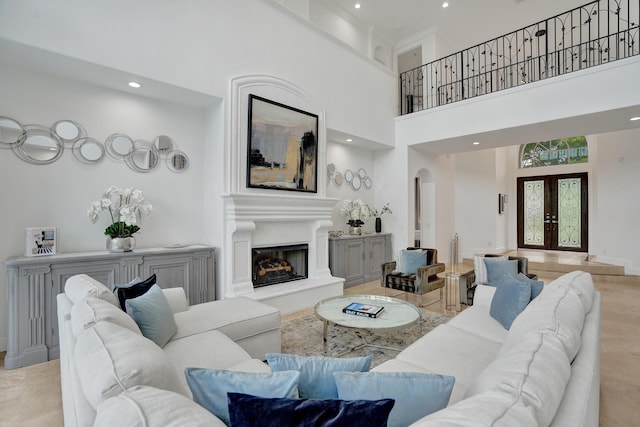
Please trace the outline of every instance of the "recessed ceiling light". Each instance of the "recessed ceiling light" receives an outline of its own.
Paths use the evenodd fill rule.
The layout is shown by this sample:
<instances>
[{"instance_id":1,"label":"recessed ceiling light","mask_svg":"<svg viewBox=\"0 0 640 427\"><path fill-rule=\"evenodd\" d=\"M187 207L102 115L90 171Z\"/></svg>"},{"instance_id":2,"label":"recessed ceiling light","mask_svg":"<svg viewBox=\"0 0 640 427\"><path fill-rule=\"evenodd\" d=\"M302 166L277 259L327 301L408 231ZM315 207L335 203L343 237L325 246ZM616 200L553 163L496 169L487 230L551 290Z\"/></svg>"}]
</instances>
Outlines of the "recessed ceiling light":
<instances>
[{"instance_id":1,"label":"recessed ceiling light","mask_svg":"<svg viewBox=\"0 0 640 427\"><path fill-rule=\"evenodd\" d=\"M640 116L635 116L637 117L633 117L629 120L632 121L636 121L640 120Z\"/></svg>"},{"instance_id":2,"label":"recessed ceiling light","mask_svg":"<svg viewBox=\"0 0 640 427\"><path fill-rule=\"evenodd\" d=\"M472 143L474 144L472 145L480 145L480 142L476 141Z\"/></svg>"},{"instance_id":3,"label":"recessed ceiling light","mask_svg":"<svg viewBox=\"0 0 640 427\"><path fill-rule=\"evenodd\" d=\"M353 6L357 9L359 9L361 6L361 4L359 3L357 3Z\"/></svg>"},{"instance_id":4,"label":"recessed ceiling light","mask_svg":"<svg viewBox=\"0 0 640 427\"><path fill-rule=\"evenodd\" d=\"M445 1L445 2L442 3L442 7L445 8L447 8L449 5L449 3Z\"/></svg>"},{"instance_id":5,"label":"recessed ceiling light","mask_svg":"<svg viewBox=\"0 0 640 427\"><path fill-rule=\"evenodd\" d=\"M350 138L346 139L346 142L350 142L354 141Z\"/></svg>"},{"instance_id":6,"label":"recessed ceiling light","mask_svg":"<svg viewBox=\"0 0 640 427\"><path fill-rule=\"evenodd\" d=\"M139 83L132 81L128 83L129 86L133 88L139 88L142 86Z\"/></svg>"}]
</instances>

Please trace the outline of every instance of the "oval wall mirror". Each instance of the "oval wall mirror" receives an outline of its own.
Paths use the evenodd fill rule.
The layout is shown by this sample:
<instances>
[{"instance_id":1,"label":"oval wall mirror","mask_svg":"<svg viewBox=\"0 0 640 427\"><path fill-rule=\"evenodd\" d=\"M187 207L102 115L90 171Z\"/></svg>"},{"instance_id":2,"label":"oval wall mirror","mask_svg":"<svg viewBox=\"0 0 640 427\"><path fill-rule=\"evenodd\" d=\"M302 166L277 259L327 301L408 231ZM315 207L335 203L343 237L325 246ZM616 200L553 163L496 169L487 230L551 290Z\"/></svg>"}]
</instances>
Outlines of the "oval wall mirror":
<instances>
[{"instance_id":1,"label":"oval wall mirror","mask_svg":"<svg viewBox=\"0 0 640 427\"><path fill-rule=\"evenodd\" d=\"M174 148L174 143L173 139L168 136L164 135L159 135L153 142L153 144L160 155L164 155L165 156L169 154Z\"/></svg>"},{"instance_id":2,"label":"oval wall mirror","mask_svg":"<svg viewBox=\"0 0 640 427\"><path fill-rule=\"evenodd\" d=\"M351 182L352 189L356 191L360 189L361 187L361 180L359 176L360 175L354 175Z\"/></svg>"},{"instance_id":3,"label":"oval wall mirror","mask_svg":"<svg viewBox=\"0 0 640 427\"><path fill-rule=\"evenodd\" d=\"M58 138L51 130L43 127L32 125L26 125L23 140L21 144L12 147L17 156L26 162L37 165L41 165L53 163L62 155L64 147L62 142Z\"/></svg>"},{"instance_id":4,"label":"oval wall mirror","mask_svg":"<svg viewBox=\"0 0 640 427\"><path fill-rule=\"evenodd\" d=\"M143 173L155 170L159 164L159 155L155 147L151 145L136 145L125 158L125 162L132 170Z\"/></svg>"},{"instance_id":5,"label":"oval wall mirror","mask_svg":"<svg viewBox=\"0 0 640 427\"><path fill-rule=\"evenodd\" d=\"M84 131L80 125L70 120L62 120L55 123L52 128L53 132L59 137L59 139L65 142L74 142L80 138L84 135Z\"/></svg>"},{"instance_id":6,"label":"oval wall mirror","mask_svg":"<svg viewBox=\"0 0 640 427\"><path fill-rule=\"evenodd\" d=\"M88 164L95 164L99 162L103 159L105 152L104 146L98 141L92 138L81 138L74 143L72 151L76 158L83 163Z\"/></svg>"},{"instance_id":7,"label":"oval wall mirror","mask_svg":"<svg viewBox=\"0 0 640 427\"><path fill-rule=\"evenodd\" d=\"M133 141L129 136L120 133L116 133L111 135L106 139L105 144L107 154L111 157L117 160L121 160L126 158L134 146Z\"/></svg>"},{"instance_id":8,"label":"oval wall mirror","mask_svg":"<svg viewBox=\"0 0 640 427\"><path fill-rule=\"evenodd\" d=\"M185 153L177 150L170 153L167 159L167 164L168 168L174 172L182 172L188 168L189 164L189 160Z\"/></svg>"},{"instance_id":9,"label":"oval wall mirror","mask_svg":"<svg viewBox=\"0 0 640 427\"><path fill-rule=\"evenodd\" d=\"M13 145L18 144L24 132L24 130L21 124L15 120L8 117L0 116L0 147L7 148Z\"/></svg>"}]
</instances>

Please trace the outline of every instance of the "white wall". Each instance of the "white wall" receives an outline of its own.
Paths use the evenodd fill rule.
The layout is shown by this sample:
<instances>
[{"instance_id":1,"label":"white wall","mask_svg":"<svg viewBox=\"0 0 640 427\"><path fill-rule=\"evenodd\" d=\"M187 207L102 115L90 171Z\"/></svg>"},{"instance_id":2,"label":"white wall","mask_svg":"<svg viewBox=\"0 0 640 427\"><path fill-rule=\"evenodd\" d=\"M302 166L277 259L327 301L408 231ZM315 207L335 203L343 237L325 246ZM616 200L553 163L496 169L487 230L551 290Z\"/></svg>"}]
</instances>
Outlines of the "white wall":
<instances>
[{"instance_id":1,"label":"white wall","mask_svg":"<svg viewBox=\"0 0 640 427\"><path fill-rule=\"evenodd\" d=\"M178 2L171 0L98 0L90 2L79 0L61 0L54 3L46 0L31 0L27 2L12 1L0 3L0 37L145 77L220 98L227 98L230 78L250 74L271 75L293 83L302 88L327 111L327 127L374 141L394 141L394 125L390 119L396 112L396 77L392 72L321 31L310 27L306 20L292 13L284 13L280 6L260 0L189 0Z\"/></svg>"},{"instance_id":2,"label":"white wall","mask_svg":"<svg viewBox=\"0 0 640 427\"><path fill-rule=\"evenodd\" d=\"M331 179L327 173L326 188L326 197L339 199L334 208L332 217L333 223L332 230L339 230L347 233L348 227L345 218L339 213L345 199L360 199L369 206L381 208L384 203L376 203L375 196L375 187L377 183L373 158L373 154L370 150L354 147L344 144L333 142L327 142L327 164L331 163L335 165L335 170L344 176L345 171L348 169L356 173L362 168L366 171L367 176L371 177L372 185L371 189L367 189L364 184L356 192L345 180L341 185L337 185L334 179ZM366 233L374 232L374 219L372 218L365 222L362 230Z\"/></svg>"},{"instance_id":3,"label":"white wall","mask_svg":"<svg viewBox=\"0 0 640 427\"><path fill-rule=\"evenodd\" d=\"M366 55L368 54L369 38L368 31L355 24L346 14L342 16L335 11L327 7L327 3L320 1L312 1L309 10L309 20L320 27L325 31L348 45L354 49Z\"/></svg>"},{"instance_id":4,"label":"white wall","mask_svg":"<svg viewBox=\"0 0 640 427\"><path fill-rule=\"evenodd\" d=\"M203 195L204 145L213 143L205 137L205 119L203 111L191 107L159 102L126 93L45 75L32 71L3 66L0 70L0 115L11 117L24 124L39 124L49 127L58 120L69 119L82 124L88 136L103 142L112 133L124 133L135 139L153 140L158 134L173 137L178 148L186 153L190 160L190 167L184 173L174 173L162 162L156 171L148 173L133 172L124 163L105 158L99 165L86 165L79 162L67 147L59 160L49 165L30 165L21 160L9 149L0 150L2 208L0 212L0 223L5 224L0 250L0 260L25 254L25 227L52 226L59 230L59 253L105 249L104 229L110 222L104 211L96 224L91 224L85 216L90 203L99 199L104 190L113 185L139 188L153 206L152 219L144 220L136 237L138 247L150 247L178 243L208 243L208 238L203 234L204 224ZM6 273L2 271L0 282L0 348L5 349L6 325Z\"/></svg>"},{"instance_id":5,"label":"white wall","mask_svg":"<svg viewBox=\"0 0 640 427\"><path fill-rule=\"evenodd\" d=\"M590 197L594 198L592 214L595 224L589 232L595 246L593 251L599 261L616 263L625 265L628 274L640 274L640 228L637 223L640 216L640 194L638 190L640 179L640 130L635 130L598 135L596 144L597 168L594 174L596 178L595 182L590 178Z\"/></svg>"},{"instance_id":6,"label":"white wall","mask_svg":"<svg viewBox=\"0 0 640 427\"><path fill-rule=\"evenodd\" d=\"M459 248L460 257L468 257L475 253L482 253L494 251L496 247L497 232L496 227L498 215L497 208L496 157L495 150L478 150L478 151L459 154L454 155L455 169L455 228L459 235Z\"/></svg>"}]
</instances>

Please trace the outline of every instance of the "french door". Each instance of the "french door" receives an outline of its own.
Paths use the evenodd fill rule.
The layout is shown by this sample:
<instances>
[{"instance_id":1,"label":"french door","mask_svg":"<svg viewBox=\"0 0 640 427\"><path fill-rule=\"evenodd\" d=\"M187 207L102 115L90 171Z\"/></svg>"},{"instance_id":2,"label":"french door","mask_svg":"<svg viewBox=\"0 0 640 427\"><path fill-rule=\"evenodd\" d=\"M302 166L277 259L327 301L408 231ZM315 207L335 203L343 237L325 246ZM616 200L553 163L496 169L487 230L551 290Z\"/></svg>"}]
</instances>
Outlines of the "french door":
<instances>
[{"instance_id":1,"label":"french door","mask_svg":"<svg viewBox=\"0 0 640 427\"><path fill-rule=\"evenodd\" d=\"M517 179L518 229L518 248L557 250L588 252L588 175L584 173L542 176L532 177L521 177Z\"/></svg>"}]
</instances>

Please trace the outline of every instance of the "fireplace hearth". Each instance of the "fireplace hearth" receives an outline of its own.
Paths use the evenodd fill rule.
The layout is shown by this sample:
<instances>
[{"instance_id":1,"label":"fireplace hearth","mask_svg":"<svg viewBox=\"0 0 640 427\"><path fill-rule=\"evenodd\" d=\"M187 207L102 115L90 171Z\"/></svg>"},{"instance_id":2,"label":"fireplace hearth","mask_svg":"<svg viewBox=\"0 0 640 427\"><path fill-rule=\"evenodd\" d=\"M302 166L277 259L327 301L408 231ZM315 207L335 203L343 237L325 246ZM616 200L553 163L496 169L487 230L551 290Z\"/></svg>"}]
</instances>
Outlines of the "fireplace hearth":
<instances>
[{"instance_id":1,"label":"fireplace hearth","mask_svg":"<svg viewBox=\"0 0 640 427\"><path fill-rule=\"evenodd\" d=\"M293 245L257 248L252 248L252 279L254 288L256 288L304 279L308 277L307 269L308 263L308 244L302 244L300 245Z\"/></svg>"}]
</instances>

